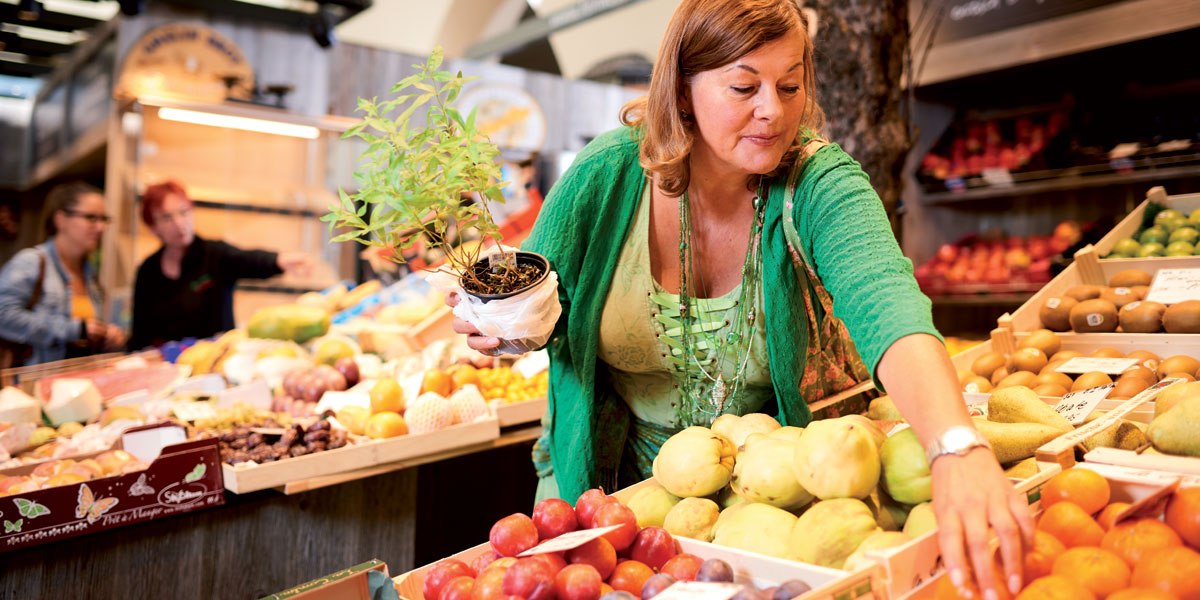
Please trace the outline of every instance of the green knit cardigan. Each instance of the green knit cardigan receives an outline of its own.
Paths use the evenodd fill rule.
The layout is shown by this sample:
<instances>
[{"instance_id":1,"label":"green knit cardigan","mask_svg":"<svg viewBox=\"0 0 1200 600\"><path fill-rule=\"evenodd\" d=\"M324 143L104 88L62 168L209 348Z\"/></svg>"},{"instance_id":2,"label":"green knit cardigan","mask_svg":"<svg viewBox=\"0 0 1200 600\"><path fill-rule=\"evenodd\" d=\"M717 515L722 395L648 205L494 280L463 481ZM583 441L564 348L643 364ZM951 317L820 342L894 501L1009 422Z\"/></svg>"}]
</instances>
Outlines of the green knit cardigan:
<instances>
[{"instance_id":1,"label":"green knit cardigan","mask_svg":"<svg viewBox=\"0 0 1200 600\"><path fill-rule=\"evenodd\" d=\"M544 255L559 276L562 314L547 348L550 360L549 413L549 450L560 496L572 503L585 490L613 480L621 457L619 445L596 443L597 423L628 418L622 400L614 393L597 356L601 313L624 240L633 222L647 176L639 162L638 130L624 127L605 133L586 146L548 195L535 225L523 248ZM834 299L834 315L843 320L871 374L888 347L899 338L919 332L939 336L931 320L930 301L920 291L912 275L912 263L901 254L882 205L862 168L836 144L823 147L806 160L795 190L794 219L807 256ZM807 344L803 279L798 277L788 249L783 223L785 176L770 183L761 243L764 307L770 371L783 424L803 426L811 420L811 412L798 390Z\"/></svg>"}]
</instances>

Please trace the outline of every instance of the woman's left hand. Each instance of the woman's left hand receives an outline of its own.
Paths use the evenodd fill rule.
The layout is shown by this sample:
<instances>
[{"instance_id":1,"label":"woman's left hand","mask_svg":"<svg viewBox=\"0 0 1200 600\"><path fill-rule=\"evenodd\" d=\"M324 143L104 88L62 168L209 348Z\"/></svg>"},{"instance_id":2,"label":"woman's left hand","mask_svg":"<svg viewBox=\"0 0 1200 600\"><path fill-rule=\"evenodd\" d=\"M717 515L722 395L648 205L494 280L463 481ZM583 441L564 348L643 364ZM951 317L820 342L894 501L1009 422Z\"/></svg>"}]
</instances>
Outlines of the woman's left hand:
<instances>
[{"instance_id":1,"label":"woman's left hand","mask_svg":"<svg viewBox=\"0 0 1200 600\"><path fill-rule=\"evenodd\" d=\"M1023 573L1023 548L1032 547L1034 524L1026 496L1016 491L1001 469L993 453L985 448L977 448L962 456L946 455L935 460L932 466L933 492L933 506L937 517L940 547L947 570L955 586L961 588L966 584L968 575L973 571L980 589L988 600L998 599L1003 585L1014 595L1021 589ZM989 526L1001 542L999 550L1004 573L996 573L988 543L991 536Z\"/></svg>"},{"instance_id":2,"label":"woman's left hand","mask_svg":"<svg viewBox=\"0 0 1200 600\"><path fill-rule=\"evenodd\" d=\"M311 272L314 262L310 255L303 253L280 253L277 257L277 266L282 270L290 274L301 276L306 276Z\"/></svg>"}]
</instances>

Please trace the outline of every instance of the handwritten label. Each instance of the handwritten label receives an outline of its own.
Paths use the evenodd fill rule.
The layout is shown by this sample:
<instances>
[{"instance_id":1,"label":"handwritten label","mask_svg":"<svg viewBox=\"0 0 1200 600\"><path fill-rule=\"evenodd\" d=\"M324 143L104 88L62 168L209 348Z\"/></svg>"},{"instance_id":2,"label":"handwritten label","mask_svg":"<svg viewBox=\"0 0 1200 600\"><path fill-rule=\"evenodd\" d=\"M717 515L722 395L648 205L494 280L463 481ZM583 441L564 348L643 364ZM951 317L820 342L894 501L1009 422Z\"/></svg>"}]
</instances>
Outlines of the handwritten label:
<instances>
[{"instance_id":1,"label":"handwritten label","mask_svg":"<svg viewBox=\"0 0 1200 600\"><path fill-rule=\"evenodd\" d=\"M270 410L272 403L272 393L265 380L257 380L248 384L223 390L217 396L217 407L231 407L240 402L262 410Z\"/></svg>"},{"instance_id":2,"label":"handwritten label","mask_svg":"<svg viewBox=\"0 0 1200 600\"><path fill-rule=\"evenodd\" d=\"M1069 421L1071 425L1080 425L1112 391L1116 385L1111 383L1105 385L1065 395L1053 408Z\"/></svg>"},{"instance_id":3,"label":"handwritten label","mask_svg":"<svg viewBox=\"0 0 1200 600\"><path fill-rule=\"evenodd\" d=\"M1189 269L1160 269L1154 279L1145 299L1169 305L1179 303L1188 300L1195 300L1200 299L1200 269L1193 268Z\"/></svg>"},{"instance_id":4,"label":"handwritten label","mask_svg":"<svg viewBox=\"0 0 1200 600\"><path fill-rule=\"evenodd\" d=\"M553 552L561 552L571 550L600 537L623 526L621 524L606 527L582 530L567 533L542 543L519 554L518 557L524 557Z\"/></svg>"},{"instance_id":5,"label":"handwritten label","mask_svg":"<svg viewBox=\"0 0 1200 600\"><path fill-rule=\"evenodd\" d=\"M654 597L664 600L728 600L742 591L743 586L733 583L700 582L692 581L680 581L673 584Z\"/></svg>"},{"instance_id":6,"label":"handwritten label","mask_svg":"<svg viewBox=\"0 0 1200 600\"><path fill-rule=\"evenodd\" d=\"M207 419L215 419L217 415L216 411L211 402L201 401L183 401L172 404L172 411L179 420L192 422Z\"/></svg>"},{"instance_id":7,"label":"handwritten label","mask_svg":"<svg viewBox=\"0 0 1200 600\"><path fill-rule=\"evenodd\" d=\"M1079 374L1091 372L1099 372L1112 375L1121 373L1138 363L1137 359L1116 358L1076 357L1068 360L1057 368L1057 372Z\"/></svg>"},{"instance_id":8,"label":"handwritten label","mask_svg":"<svg viewBox=\"0 0 1200 600\"><path fill-rule=\"evenodd\" d=\"M1172 385L1186 381L1178 378L1168 378L1148 388L1109 412L1087 424L1054 439L1037 449L1036 455L1040 461L1056 462L1059 456L1071 451L1073 447L1094 435L1117 424L1119 420L1143 404L1153 399L1164 389Z\"/></svg>"}]
</instances>

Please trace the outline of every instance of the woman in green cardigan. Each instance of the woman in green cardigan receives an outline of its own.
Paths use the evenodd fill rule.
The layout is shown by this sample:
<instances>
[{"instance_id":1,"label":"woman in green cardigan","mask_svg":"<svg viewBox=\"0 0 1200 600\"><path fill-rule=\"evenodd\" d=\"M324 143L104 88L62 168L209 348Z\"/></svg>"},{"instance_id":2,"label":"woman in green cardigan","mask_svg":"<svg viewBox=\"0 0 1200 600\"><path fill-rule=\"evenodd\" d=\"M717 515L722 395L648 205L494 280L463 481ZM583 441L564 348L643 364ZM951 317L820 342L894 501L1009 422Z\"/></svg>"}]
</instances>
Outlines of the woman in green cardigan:
<instances>
[{"instance_id":1,"label":"woman in green cardigan","mask_svg":"<svg viewBox=\"0 0 1200 600\"><path fill-rule=\"evenodd\" d=\"M559 276L562 313L550 342L550 402L546 433L535 450L541 482L539 494L573 500L590 487L618 488L649 477L651 459L668 436L690 425L708 426L720 413L770 412L787 425L804 426L813 417L807 405L871 377L888 392L933 456L934 501L945 559L957 583L964 580L968 554L986 589L994 586L987 546L989 524L1000 536L1008 584L1020 585L1022 545L1033 533L1025 498L1015 492L967 414L952 365L931 320L929 300L918 291L910 263L899 251L880 201L859 165L836 145L815 138L825 119L815 100L812 45L794 0L683 0L675 12L661 45L648 96L626 106L621 117L626 127L604 134L587 146L550 193L524 249L545 255ZM477 350L488 350L500 343L459 320L455 326Z\"/></svg>"}]
</instances>

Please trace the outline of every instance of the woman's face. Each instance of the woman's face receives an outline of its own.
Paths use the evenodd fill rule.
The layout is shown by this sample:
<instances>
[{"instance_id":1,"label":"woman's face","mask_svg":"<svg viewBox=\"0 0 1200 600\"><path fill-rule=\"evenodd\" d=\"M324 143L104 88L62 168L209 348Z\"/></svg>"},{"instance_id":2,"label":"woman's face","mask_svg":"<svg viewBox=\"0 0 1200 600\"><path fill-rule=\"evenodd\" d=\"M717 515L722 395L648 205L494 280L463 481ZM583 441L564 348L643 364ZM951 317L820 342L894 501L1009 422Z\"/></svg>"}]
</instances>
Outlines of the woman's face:
<instances>
[{"instance_id":1,"label":"woman's face","mask_svg":"<svg viewBox=\"0 0 1200 600\"><path fill-rule=\"evenodd\" d=\"M194 238L194 224L192 212L192 204L186 199L174 194L168 194L159 210L154 213L152 220L151 229L166 247L176 249L183 249L190 245Z\"/></svg>"},{"instance_id":2,"label":"woman's face","mask_svg":"<svg viewBox=\"0 0 1200 600\"><path fill-rule=\"evenodd\" d=\"M74 207L58 212L55 217L56 237L85 253L92 252L98 248L107 225L108 217L105 212L105 202L103 196L93 193L85 193L79 197Z\"/></svg>"},{"instance_id":3,"label":"woman's face","mask_svg":"<svg viewBox=\"0 0 1200 600\"><path fill-rule=\"evenodd\" d=\"M709 164L722 164L747 175L768 173L776 168L794 140L802 119L806 102L804 84L804 38L797 32L769 43L731 63L696 75L685 89L684 107L695 119L697 134L692 156Z\"/></svg>"}]
</instances>

